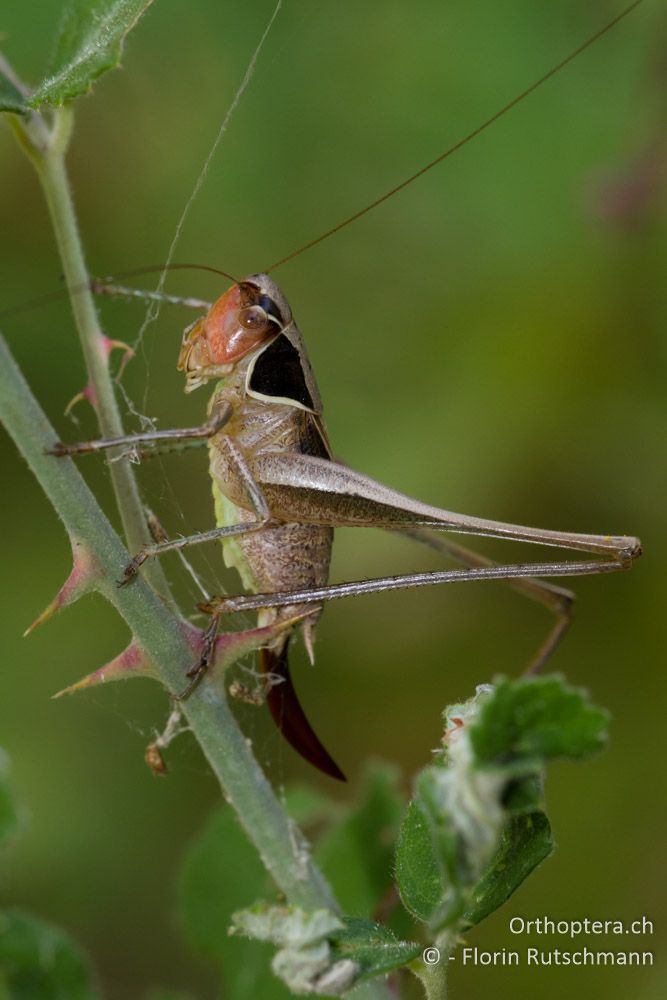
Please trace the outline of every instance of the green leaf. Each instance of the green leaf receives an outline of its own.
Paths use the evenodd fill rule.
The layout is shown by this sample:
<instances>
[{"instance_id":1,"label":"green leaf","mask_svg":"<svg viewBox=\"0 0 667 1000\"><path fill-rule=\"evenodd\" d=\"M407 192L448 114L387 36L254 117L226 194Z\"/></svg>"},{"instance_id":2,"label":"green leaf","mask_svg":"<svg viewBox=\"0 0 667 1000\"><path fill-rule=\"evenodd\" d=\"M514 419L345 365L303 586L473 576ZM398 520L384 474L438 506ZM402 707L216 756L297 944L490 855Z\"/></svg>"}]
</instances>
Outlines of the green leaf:
<instances>
[{"instance_id":1,"label":"green leaf","mask_svg":"<svg viewBox=\"0 0 667 1000\"><path fill-rule=\"evenodd\" d=\"M505 902L536 867L552 853L554 846L549 820L543 811L511 817L504 826L498 851L484 874L475 887L464 916L464 928L476 925Z\"/></svg>"},{"instance_id":2,"label":"green leaf","mask_svg":"<svg viewBox=\"0 0 667 1000\"><path fill-rule=\"evenodd\" d=\"M202 833L187 853L178 883L178 912L190 940L199 953L218 962L221 970L224 993L236 1000L255 1000L258 996L270 1000L286 1000L291 995L270 970L270 951L255 942L229 936L232 914L260 896L275 892L253 846L249 843L231 808L223 808L214 814Z\"/></svg>"},{"instance_id":3,"label":"green leaf","mask_svg":"<svg viewBox=\"0 0 667 1000\"><path fill-rule=\"evenodd\" d=\"M468 908L468 919L480 919L507 898L527 875L552 849L548 820L539 810L542 803L542 769L548 760L560 756L578 758L599 749L606 735L607 714L589 705L583 693L567 687L560 677L499 682L495 687L481 687L470 701L450 707L445 714L445 752L417 777L414 796L402 826L396 857L396 875L402 902L412 914L438 932L454 926Z\"/></svg>"},{"instance_id":4,"label":"green leaf","mask_svg":"<svg viewBox=\"0 0 667 1000\"><path fill-rule=\"evenodd\" d=\"M332 958L335 963L344 960L353 961L357 969L355 983L380 975L386 974L407 964L419 955L423 949L423 944L397 939L389 929L379 924L361 918L344 917L345 930L335 932L330 937L332 948Z\"/></svg>"},{"instance_id":5,"label":"green leaf","mask_svg":"<svg viewBox=\"0 0 667 1000\"><path fill-rule=\"evenodd\" d=\"M88 962L79 948L64 932L20 911L7 911L0 913L0 968L2 972L2 982L12 1000L99 1000L99 994L93 984L91 971Z\"/></svg>"},{"instance_id":6,"label":"green leaf","mask_svg":"<svg viewBox=\"0 0 667 1000\"><path fill-rule=\"evenodd\" d=\"M66 8L51 62L49 74L36 89L29 102L30 107L38 108L45 103L57 107L90 90L95 80L105 72L119 66L125 37L153 0L100 0L90 3L79 1L75 4Z\"/></svg>"},{"instance_id":7,"label":"green leaf","mask_svg":"<svg viewBox=\"0 0 667 1000\"><path fill-rule=\"evenodd\" d=\"M0 111L18 114L24 114L28 109L25 99L21 93L8 77L4 74L0 67Z\"/></svg>"},{"instance_id":8,"label":"green leaf","mask_svg":"<svg viewBox=\"0 0 667 1000\"><path fill-rule=\"evenodd\" d=\"M605 742L609 718L606 712L591 705L584 691L568 687L560 677L525 678L519 682L501 681L483 701L478 717L469 728L470 740L478 762L483 765L497 765L523 759L541 762L558 757L580 759L601 749Z\"/></svg>"},{"instance_id":9,"label":"green leaf","mask_svg":"<svg viewBox=\"0 0 667 1000\"><path fill-rule=\"evenodd\" d=\"M369 765L365 773L359 799L353 808L323 836L315 852L315 857L331 883L343 910L352 914L370 916L392 886L393 853L404 805L403 797L397 789L399 772L393 767L377 762Z\"/></svg>"},{"instance_id":10,"label":"green leaf","mask_svg":"<svg viewBox=\"0 0 667 1000\"><path fill-rule=\"evenodd\" d=\"M0 847L8 841L14 838L21 828L21 816L17 806L15 796L11 782L9 756L0 748Z\"/></svg>"},{"instance_id":11,"label":"green leaf","mask_svg":"<svg viewBox=\"0 0 667 1000\"><path fill-rule=\"evenodd\" d=\"M468 895L495 851L504 819L500 798L507 779L493 771L484 771L474 766L466 735L463 731L450 746L445 767L441 758L418 775L415 785L415 794L402 826L396 856L396 876L402 901L409 911L438 931L450 926L459 918Z\"/></svg>"},{"instance_id":12,"label":"green leaf","mask_svg":"<svg viewBox=\"0 0 667 1000\"><path fill-rule=\"evenodd\" d=\"M429 815L420 803L414 801L409 804L400 832L396 853L395 876L403 904L417 919L430 923L442 915L448 880L444 860L451 863L456 844L453 832L450 841L441 837L440 842L444 848L444 855L438 848Z\"/></svg>"}]
</instances>

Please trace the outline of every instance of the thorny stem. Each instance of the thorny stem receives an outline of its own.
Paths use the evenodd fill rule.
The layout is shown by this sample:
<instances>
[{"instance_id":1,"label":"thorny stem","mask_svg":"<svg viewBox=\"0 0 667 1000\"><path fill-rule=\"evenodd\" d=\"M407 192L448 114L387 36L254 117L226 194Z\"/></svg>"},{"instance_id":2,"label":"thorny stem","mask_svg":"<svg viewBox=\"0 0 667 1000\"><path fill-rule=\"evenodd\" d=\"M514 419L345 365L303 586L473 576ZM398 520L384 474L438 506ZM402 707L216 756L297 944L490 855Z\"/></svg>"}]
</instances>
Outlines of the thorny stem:
<instances>
[{"instance_id":1,"label":"thorny stem","mask_svg":"<svg viewBox=\"0 0 667 1000\"><path fill-rule=\"evenodd\" d=\"M100 327L92 294L88 287L88 276L65 164L65 157L73 125L73 111L65 106L54 112L53 123L49 128L42 115L33 113L26 121L10 116L21 146L34 166L45 194L68 289L78 289L70 298L72 310L80 339L89 381L94 393L95 407L102 437L116 437L124 433L108 364L108 353L104 347L104 336ZM133 554L149 544L151 540L133 470L128 457L119 457L109 464L110 475L127 543ZM163 573L157 562L147 568L147 577L159 592L167 597L169 590Z\"/></svg>"}]
</instances>

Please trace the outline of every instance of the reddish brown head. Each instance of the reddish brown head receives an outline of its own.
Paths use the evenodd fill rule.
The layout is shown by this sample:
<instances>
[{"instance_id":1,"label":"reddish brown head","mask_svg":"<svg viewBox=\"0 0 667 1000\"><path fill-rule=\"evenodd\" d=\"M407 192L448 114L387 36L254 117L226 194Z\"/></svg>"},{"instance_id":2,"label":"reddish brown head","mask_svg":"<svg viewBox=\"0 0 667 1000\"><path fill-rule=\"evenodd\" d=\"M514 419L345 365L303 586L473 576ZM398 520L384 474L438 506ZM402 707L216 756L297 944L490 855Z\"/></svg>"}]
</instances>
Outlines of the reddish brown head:
<instances>
[{"instance_id":1,"label":"reddish brown head","mask_svg":"<svg viewBox=\"0 0 667 1000\"><path fill-rule=\"evenodd\" d=\"M277 288L265 275L255 275L234 285L215 302L205 317L195 323L185 332L177 367L187 375L186 393L213 378L218 378L230 373L239 361L258 349L265 346L278 335L292 317L282 294L278 303L265 287L267 283Z\"/></svg>"},{"instance_id":2,"label":"reddish brown head","mask_svg":"<svg viewBox=\"0 0 667 1000\"><path fill-rule=\"evenodd\" d=\"M266 273L252 275L235 284L216 301L207 314L185 332L177 368L187 374L186 393L213 379L219 379L230 374L238 363L245 360L245 392L252 397L302 408L318 414L322 412L321 400L302 337L293 319L289 304L279 286Z\"/></svg>"}]
</instances>

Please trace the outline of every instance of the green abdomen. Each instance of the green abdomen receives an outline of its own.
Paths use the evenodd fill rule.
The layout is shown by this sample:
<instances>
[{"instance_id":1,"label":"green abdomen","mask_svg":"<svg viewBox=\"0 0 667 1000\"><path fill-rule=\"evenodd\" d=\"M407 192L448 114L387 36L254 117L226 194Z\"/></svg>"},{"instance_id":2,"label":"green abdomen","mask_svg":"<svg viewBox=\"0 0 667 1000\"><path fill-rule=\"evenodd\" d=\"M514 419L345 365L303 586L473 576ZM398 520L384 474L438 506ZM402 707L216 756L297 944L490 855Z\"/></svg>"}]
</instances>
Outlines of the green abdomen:
<instances>
[{"instance_id":1,"label":"green abdomen","mask_svg":"<svg viewBox=\"0 0 667 1000\"><path fill-rule=\"evenodd\" d=\"M238 537L221 538L224 562L227 567L235 569L240 575L244 588L251 593L259 590L250 566L244 553ZM248 512L240 509L222 493L217 484L215 478L212 478L212 491L214 500L216 524L219 528L238 524L248 518Z\"/></svg>"}]
</instances>

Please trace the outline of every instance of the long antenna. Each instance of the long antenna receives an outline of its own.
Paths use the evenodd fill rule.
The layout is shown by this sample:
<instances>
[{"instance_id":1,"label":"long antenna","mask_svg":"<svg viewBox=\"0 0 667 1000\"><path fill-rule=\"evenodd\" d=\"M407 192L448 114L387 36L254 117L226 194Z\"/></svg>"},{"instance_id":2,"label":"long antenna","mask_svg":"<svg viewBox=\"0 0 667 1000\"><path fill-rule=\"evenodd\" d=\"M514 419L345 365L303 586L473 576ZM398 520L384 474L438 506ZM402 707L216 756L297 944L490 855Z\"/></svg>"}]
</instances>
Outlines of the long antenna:
<instances>
[{"instance_id":1,"label":"long antenna","mask_svg":"<svg viewBox=\"0 0 667 1000\"><path fill-rule=\"evenodd\" d=\"M206 265L195 263L174 263L166 264L162 263L157 265L149 265L121 271L111 277L105 279L105 281L124 279L165 270L175 270L194 269L206 271L220 275L230 280L233 284L237 284L237 279L226 271ZM28 301L23 302L0 311L0 319L37 307L56 301L70 294L76 294L91 288L96 279L92 275L89 281L72 287L63 287Z\"/></svg>"},{"instance_id":2,"label":"long antenna","mask_svg":"<svg viewBox=\"0 0 667 1000\"><path fill-rule=\"evenodd\" d=\"M631 4L599 30L581 44L562 60L482 123L416 172L370 203L320 235L294 250L265 269L266 273L271 272L327 239L373 210L411 184L475 138L539 88L629 15L643 0L635 0Z\"/></svg>"}]
</instances>

